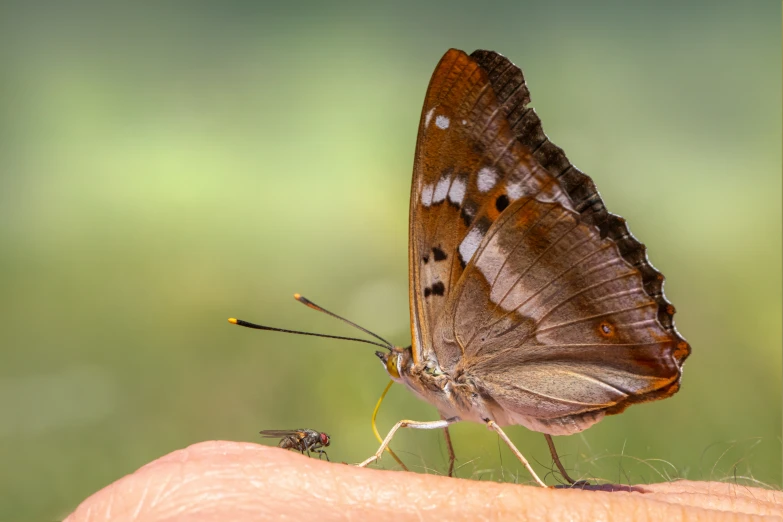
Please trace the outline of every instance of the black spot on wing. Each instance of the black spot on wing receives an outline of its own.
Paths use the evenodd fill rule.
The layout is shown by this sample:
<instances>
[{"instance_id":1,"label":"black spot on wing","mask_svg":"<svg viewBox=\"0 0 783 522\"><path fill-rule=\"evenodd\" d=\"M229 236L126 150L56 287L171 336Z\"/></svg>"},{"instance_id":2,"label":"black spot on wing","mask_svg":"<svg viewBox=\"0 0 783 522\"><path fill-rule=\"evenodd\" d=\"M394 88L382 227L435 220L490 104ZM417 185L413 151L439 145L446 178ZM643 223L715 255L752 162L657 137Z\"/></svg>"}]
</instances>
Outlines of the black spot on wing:
<instances>
[{"instance_id":1,"label":"black spot on wing","mask_svg":"<svg viewBox=\"0 0 783 522\"><path fill-rule=\"evenodd\" d=\"M445 286L443 282L436 282L430 287L424 287L424 298L428 297L431 295L443 296L445 293Z\"/></svg>"},{"instance_id":2,"label":"black spot on wing","mask_svg":"<svg viewBox=\"0 0 783 522\"><path fill-rule=\"evenodd\" d=\"M422 256L422 260L424 264L427 264L429 260L429 257L425 255L426 256Z\"/></svg>"},{"instance_id":3,"label":"black spot on wing","mask_svg":"<svg viewBox=\"0 0 783 522\"><path fill-rule=\"evenodd\" d=\"M495 204L496 208L499 212L503 212L508 206L510 202L508 197L504 194L502 194L496 199Z\"/></svg>"},{"instance_id":4,"label":"black spot on wing","mask_svg":"<svg viewBox=\"0 0 783 522\"><path fill-rule=\"evenodd\" d=\"M447 259L447 254L442 250L438 247L433 247L432 251L433 251L434 260L437 261L441 261Z\"/></svg>"}]
</instances>

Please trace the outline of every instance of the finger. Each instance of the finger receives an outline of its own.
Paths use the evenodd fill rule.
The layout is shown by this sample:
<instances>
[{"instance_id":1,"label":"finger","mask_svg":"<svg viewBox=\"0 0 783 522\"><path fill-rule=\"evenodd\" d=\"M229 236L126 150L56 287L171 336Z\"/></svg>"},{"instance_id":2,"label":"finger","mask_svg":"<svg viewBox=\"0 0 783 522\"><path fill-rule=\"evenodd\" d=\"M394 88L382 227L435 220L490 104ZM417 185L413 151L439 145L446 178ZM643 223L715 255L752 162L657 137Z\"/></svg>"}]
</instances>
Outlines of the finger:
<instances>
[{"instance_id":1,"label":"finger","mask_svg":"<svg viewBox=\"0 0 783 522\"><path fill-rule=\"evenodd\" d=\"M565 520L639 520L644 519L683 520L737 520L737 514L779 515L783 506L783 494L758 489L715 483L680 482L642 487L644 492L614 492L544 489L536 487L473 481L410 473L361 469L352 466L327 463L275 448L252 444L215 441L198 444L162 457L100 491L84 501L66 521L72 522L112 520L146 522L166 520L239 521L297 518L325 520L370 519L376 522L436 518L453 520L498 519Z\"/></svg>"}]
</instances>

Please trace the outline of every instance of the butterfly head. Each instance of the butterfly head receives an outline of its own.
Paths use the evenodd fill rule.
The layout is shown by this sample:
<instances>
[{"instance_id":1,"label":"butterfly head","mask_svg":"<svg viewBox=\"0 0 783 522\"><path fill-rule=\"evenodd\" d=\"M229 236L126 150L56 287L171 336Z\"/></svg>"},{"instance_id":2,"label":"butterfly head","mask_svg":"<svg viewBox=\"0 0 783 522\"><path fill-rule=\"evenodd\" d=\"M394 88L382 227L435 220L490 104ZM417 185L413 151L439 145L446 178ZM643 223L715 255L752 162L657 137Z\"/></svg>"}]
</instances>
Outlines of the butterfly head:
<instances>
[{"instance_id":1,"label":"butterfly head","mask_svg":"<svg viewBox=\"0 0 783 522\"><path fill-rule=\"evenodd\" d=\"M409 369L413 363L411 347L393 347L387 352L375 351L376 355L381 361L390 377L397 382L401 382L404 375L409 373Z\"/></svg>"}]
</instances>

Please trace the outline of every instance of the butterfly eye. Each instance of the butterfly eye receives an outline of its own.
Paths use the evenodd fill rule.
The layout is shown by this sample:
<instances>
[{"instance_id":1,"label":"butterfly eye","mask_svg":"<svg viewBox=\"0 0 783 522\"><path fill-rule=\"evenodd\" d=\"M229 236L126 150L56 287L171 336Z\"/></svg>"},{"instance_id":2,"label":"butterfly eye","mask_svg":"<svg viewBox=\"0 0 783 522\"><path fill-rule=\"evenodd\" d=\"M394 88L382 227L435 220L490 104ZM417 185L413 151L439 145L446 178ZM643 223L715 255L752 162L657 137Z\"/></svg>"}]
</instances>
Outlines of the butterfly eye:
<instances>
[{"instance_id":1,"label":"butterfly eye","mask_svg":"<svg viewBox=\"0 0 783 522\"><path fill-rule=\"evenodd\" d=\"M387 371L392 378L400 378L398 367L398 363L399 355L394 354L390 354L386 362L386 367Z\"/></svg>"}]
</instances>

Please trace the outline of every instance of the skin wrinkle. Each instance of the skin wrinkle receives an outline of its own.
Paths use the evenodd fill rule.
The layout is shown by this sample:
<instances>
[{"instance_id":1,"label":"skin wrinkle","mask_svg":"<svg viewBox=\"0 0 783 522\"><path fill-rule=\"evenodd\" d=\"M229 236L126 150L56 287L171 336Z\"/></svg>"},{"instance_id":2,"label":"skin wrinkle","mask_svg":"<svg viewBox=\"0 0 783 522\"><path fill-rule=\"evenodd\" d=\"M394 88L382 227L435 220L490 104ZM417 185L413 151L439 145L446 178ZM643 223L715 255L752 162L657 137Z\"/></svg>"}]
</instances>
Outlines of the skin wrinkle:
<instances>
[{"instance_id":1,"label":"skin wrinkle","mask_svg":"<svg viewBox=\"0 0 783 522\"><path fill-rule=\"evenodd\" d=\"M771 515L780 514L780 506L777 506L773 503L754 500L742 499L722 498L714 497L700 493L677 493L679 494L667 496L666 502L688 505L696 503L700 503L709 508L727 512L738 511L748 511L753 510L762 515Z\"/></svg>"},{"instance_id":2,"label":"skin wrinkle","mask_svg":"<svg viewBox=\"0 0 783 522\"><path fill-rule=\"evenodd\" d=\"M664 485L672 488L668 493L672 499L680 499L684 503L685 498L700 498L707 499L711 502L743 501L751 505L759 503L766 507L772 513L779 513L781 503L783 503L783 494L779 491L768 490L724 483L711 482L706 491L699 491L692 487L692 483L674 483ZM655 494L662 494L667 493L664 488ZM725 489L728 493L721 493L720 489Z\"/></svg>"},{"instance_id":3,"label":"skin wrinkle","mask_svg":"<svg viewBox=\"0 0 783 522\"><path fill-rule=\"evenodd\" d=\"M115 497L114 490L116 489L113 484L108 495L109 500L106 508L107 518L111 519L112 511L112 510L114 506Z\"/></svg>"},{"instance_id":4,"label":"skin wrinkle","mask_svg":"<svg viewBox=\"0 0 783 522\"><path fill-rule=\"evenodd\" d=\"M199 520L208 521L230 520L237 521L268 519L371 520L375 522L435 519L473 520L529 519L534 520L606 520L610 522L622 520L783 520L783 493L720 483L678 482L640 486L642 493L542 489L517 485L475 481L401 472L359 469L341 464L322 462L280 449L244 443L206 442L173 453L150 464L90 497L66 521L71 522L114 520L119 521ZM162 495L162 505L155 508L143 501L159 489L178 484L186 483L176 495ZM111 517L106 517L111 504Z\"/></svg>"},{"instance_id":5,"label":"skin wrinkle","mask_svg":"<svg viewBox=\"0 0 783 522\"><path fill-rule=\"evenodd\" d=\"M159 505L160 501L164 499L167 491L173 491L170 487L173 474L169 474L165 479L163 483L156 494L149 506L153 509Z\"/></svg>"},{"instance_id":6,"label":"skin wrinkle","mask_svg":"<svg viewBox=\"0 0 783 522\"><path fill-rule=\"evenodd\" d=\"M150 485L148 480L142 489L142 494L137 504L137 506L132 516L132 520L137 520L142 510L147 503L147 496L150 490Z\"/></svg>"}]
</instances>

